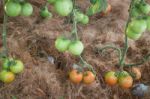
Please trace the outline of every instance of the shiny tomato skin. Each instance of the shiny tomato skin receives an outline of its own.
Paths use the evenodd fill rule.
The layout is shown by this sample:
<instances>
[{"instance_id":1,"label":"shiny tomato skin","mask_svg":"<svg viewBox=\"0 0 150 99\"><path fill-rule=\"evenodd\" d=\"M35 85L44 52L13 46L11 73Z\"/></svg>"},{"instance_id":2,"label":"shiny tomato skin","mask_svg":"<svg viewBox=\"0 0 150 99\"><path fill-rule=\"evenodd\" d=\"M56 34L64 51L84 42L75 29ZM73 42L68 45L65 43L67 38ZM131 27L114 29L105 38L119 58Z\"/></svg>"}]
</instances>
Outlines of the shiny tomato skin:
<instances>
[{"instance_id":1,"label":"shiny tomato skin","mask_svg":"<svg viewBox=\"0 0 150 99\"><path fill-rule=\"evenodd\" d=\"M90 71L86 71L84 74L83 79L83 83L86 84L90 84L94 82L95 80L95 75Z\"/></svg>"},{"instance_id":2,"label":"shiny tomato skin","mask_svg":"<svg viewBox=\"0 0 150 99\"><path fill-rule=\"evenodd\" d=\"M72 70L69 74L69 77L70 81L76 84L78 84L82 81L83 77L83 76L82 72L78 72L78 70L74 70L76 69Z\"/></svg>"},{"instance_id":3,"label":"shiny tomato skin","mask_svg":"<svg viewBox=\"0 0 150 99\"><path fill-rule=\"evenodd\" d=\"M5 11L8 16L13 17L19 16L19 15L21 12L21 5L19 3L11 1L8 1L5 5Z\"/></svg>"},{"instance_id":4,"label":"shiny tomato skin","mask_svg":"<svg viewBox=\"0 0 150 99\"><path fill-rule=\"evenodd\" d=\"M147 24L145 20L141 19L137 20L139 19L134 19L129 23L128 27L134 32L138 34L138 33L142 33L145 32L146 28L147 28Z\"/></svg>"},{"instance_id":5,"label":"shiny tomato skin","mask_svg":"<svg viewBox=\"0 0 150 99\"><path fill-rule=\"evenodd\" d=\"M105 76L105 81L108 85L112 86L117 84L118 79L115 75L115 72L111 71L110 71L106 73Z\"/></svg>"},{"instance_id":6,"label":"shiny tomato skin","mask_svg":"<svg viewBox=\"0 0 150 99\"><path fill-rule=\"evenodd\" d=\"M83 53L84 47L84 46L82 42L80 41L72 41L69 46L69 47L68 51L72 54L77 56L81 55L82 51Z\"/></svg>"},{"instance_id":7,"label":"shiny tomato skin","mask_svg":"<svg viewBox=\"0 0 150 99\"><path fill-rule=\"evenodd\" d=\"M133 83L133 78L129 75L125 76L120 76L118 82L120 87L124 89L128 89L132 87Z\"/></svg>"},{"instance_id":8,"label":"shiny tomato skin","mask_svg":"<svg viewBox=\"0 0 150 99\"><path fill-rule=\"evenodd\" d=\"M21 73L24 69L24 63L23 65L22 61L18 60L14 60L14 65L13 63L10 67L10 71L16 74Z\"/></svg>"},{"instance_id":9,"label":"shiny tomato skin","mask_svg":"<svg viewBox=\"0 0 150 99\"><path fill-rule=\"evenodd\" d=\"M64 52L67 51L69 46L71 42L70 40L62 37L60 37L56 39L55 44L56 49L60 52Z\"/></svg>"},{"instance_id":10,"label":"shiny tomato skin","mask_svg":"<svg viewBox=\"0 0 150 99\"><path fill-rule=\"evenodd\" d=\"M138 40L142 35L142 33L137 33L133 31L130 27L128 27L126 33L127 37L133 40Z\"/></svg>"},{"instance_id":11,"label":"shiny tomato skin","mask_svg":"<svg viewBox=\"0 0 150 99\"><path fill-rule=\"evenodd\" d=\"M71 0L57 0L54 5L55 9L56 12L61 16L67 16L71 13L73 8L73 4Z\"/></svg>"},{"instance_id":12,"label":"shiny tomato skin","mask_svg":"<svg viewBox=\"0 0 150 99\"><path fill-rule=\"evenodd\" d=\"M10 82L14 81L15 77L14 73L4 70L3 69L0 73L0 80L5 83L12 83Z\"/></svg>"},{"instance_id":13,"label":"shiny tomato skin","mask_svg":"<svg viewBox=\"0 0 150 99\"><path fill-rule=\"evenodd\" d=\"M86 15L84 15L84 17L81 21L81 23L85 25L89 23L89 17Z\"/></svg>"},{"instance_id":14,"label":"shiny tomato skin","mask_svg":"<svg viewBox=\"0 0 150 99\"><path fill-rule=\"evenodd\" d=\"M150 5L146 3L143 3L142 5L141 3L139 7L141 11L143 14L149 14L150 10Z\"/></svg>"},{"instance_id":15,"label":"shiny tomato skin","mask_svg":"<svg viewBox=\"0 0 150 99\"><path fill-rule=\"evenodd\" d=\"M32 15L33 11L33 8L31 4L29 3L24 3L22 6L21 15L24 16L28 16Z\"/></svg>"}]
</instances>

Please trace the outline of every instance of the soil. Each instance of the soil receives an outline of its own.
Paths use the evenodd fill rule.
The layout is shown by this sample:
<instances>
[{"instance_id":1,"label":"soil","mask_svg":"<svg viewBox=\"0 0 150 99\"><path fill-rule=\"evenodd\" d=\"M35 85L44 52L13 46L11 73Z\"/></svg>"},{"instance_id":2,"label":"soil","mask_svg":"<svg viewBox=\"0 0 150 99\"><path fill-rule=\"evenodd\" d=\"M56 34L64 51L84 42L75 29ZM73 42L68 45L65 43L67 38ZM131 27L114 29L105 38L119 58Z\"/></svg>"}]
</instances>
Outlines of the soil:
<instances>
[{"instance_id":1,"label":"soil","mask_svg":"<svg viewBox=\"0 0 150 99\"><path fill-rule=\"evenodd\" d=\"M25 65L25 69L23 73L17 76L14 82L10 84L6 84L0 83L0 99L139 99L131 95L130 90L124 90L117 86L111 87L107 86L104 82L103 76L106 71L111 70L116 70L116 66L118 62L118 58L116 53L112 50L108 50L108 52L103 54L98 52L97 48L100 48L108 44L114 44L119 47L123 47L124 41L124 30L128 16L128 11L130 0L111 0L109 1L112 6L112 11L109 15L102 17L99 15L91 16L89 25L78 25L80 39L84 42L85 48L83 55L84 59L90 64L91 64L96 71L98 76L96 80L93 84L89 85L80 84L76 85L72 83L68 80L68 73L71 69L74 63L78 63L79 59L67 53L60 53L55 49L54 44L55 39L60 35L68 35L71 30L71 24L67 22L67 18L63 18L57 15L54 11L52 6L49 7L54 15L52 19L44 20L39 16L39 7L45 2L42 0L30 0L34 7L34 14L30 17L25 17L9 18L8 25L8 35L7 40L9 51L9 56L19 59L23 61ZM150 51L150 39L149 32L145 32L141 38L137 41L129 40L129 48L126 60L127 63L133 63L137 62L145 55ZM150 61L140 66L142 73L142 79L133 83L145 83L149 82L150 76ZM84 12L87 7L90 1L82 0L77 0L80 6ZM0 9L0 30L2 30L2 12ZM150 97L148 96L143 99L150 99ZM128 67L127 70L131 70Z\"/></svg>"}]
</instances>

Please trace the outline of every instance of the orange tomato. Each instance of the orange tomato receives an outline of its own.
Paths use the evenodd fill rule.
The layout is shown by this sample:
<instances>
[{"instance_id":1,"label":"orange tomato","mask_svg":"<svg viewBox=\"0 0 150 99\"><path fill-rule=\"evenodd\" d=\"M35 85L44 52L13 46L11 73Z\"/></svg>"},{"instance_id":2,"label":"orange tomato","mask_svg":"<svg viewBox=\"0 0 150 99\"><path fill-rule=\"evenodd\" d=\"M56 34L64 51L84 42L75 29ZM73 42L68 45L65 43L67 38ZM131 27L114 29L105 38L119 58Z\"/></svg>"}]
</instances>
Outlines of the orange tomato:
<instances>
[{"instance_id":1,"label":"orange tomato","mask_svg":"<svg viewBox=\"0 0 150 99\"><path fill-rule=\"evenodd\" d=\"M111 12L112 8L112 7L109 3L105 11L102 11L101 16L103 16L107 15Z\"/></svg>"},{"instance_id":2,"label":"orange tomato","mask_svg":"<svg viewBox=\"0 0 150 99\"><path fill-rule=\"evenodd\" d=\"M136 67L132 67L132 71L135 75L135 80L139 80L141 77L141 73L140 69Z\"/></svg>"},{"instance_id":3,"label":"orange tomato","mask_svg":"<svg viewBox=\"0 0 150 99\"><path fill-rule=\"evenodd\" d=\"M111 71L110 71L106 73L105 76L105 81L108 85L112 86L118 83L117 82L118 78L115 76L115 72Z\"/></svg>"},{"instance_id":4,"label":"orange tomato","mask_svg":"<svg viewBox=\"0 0 150 99\"><path fill-rule=\"evenodd\" d=\"M72 82L77 84L81 82L83 78L83 74L77 70L73 69L75 70L72 70L69 74L70 81L72 81Z\"/></svg>"},{"instance_id":5,"label":"orange tomato","mask_svg":"<svg viewBox=\"0 0 150 99\"><path fill-rule=\"evenodd\" d=\"M132 87L133 82L133 78L129 75L125 76L120 76L118 82L120 86L124 89L128 89L128 88Z\"/></svg>"},{"instance_id":6,"label":"orange tomato","mask_svg":"<svg viewBox=\"0 0 150 99\"><path fill-rule=\"evenodd\" d=\"M84 73L83 82L83 83L88 84L90 84L95 81L95 76L91 71L87 71Z\"/></svg>"}]
</instances>

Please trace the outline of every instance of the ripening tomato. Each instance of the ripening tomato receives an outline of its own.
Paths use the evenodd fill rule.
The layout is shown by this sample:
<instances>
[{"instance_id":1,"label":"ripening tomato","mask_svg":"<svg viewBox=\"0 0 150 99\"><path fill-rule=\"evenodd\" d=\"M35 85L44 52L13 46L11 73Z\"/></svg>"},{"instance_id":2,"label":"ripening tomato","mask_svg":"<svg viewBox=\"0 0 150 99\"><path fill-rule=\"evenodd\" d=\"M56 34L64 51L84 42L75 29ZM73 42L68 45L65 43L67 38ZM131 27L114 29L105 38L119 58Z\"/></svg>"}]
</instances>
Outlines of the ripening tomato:
<instances>
[{"instance_id":1,"label":"ripening tomato","mask_svg":"<svg viewBox=\"0 0 150 99\"><path fill-rule=\"evenodd\" d=\"M79 55L83 52L84 48L84 46L82 42L80 41L72 41L69 46L69 47L68 51L72 54L75 55Z\"/></svg>"},{"instance_id":2,"label":"ripening tomato","mask_svg":"<svg viewBox=\"0 0 150 99\"><path fill-rule=\"evenodd\" d=\"M10 67L10 71L16 74L19 73L21 73L24 69L24 63L23 65L22 61L18 60L14 60Z\"/></svg>"},{"instance_id":3,"label":"ripening tomato","mask_svg":"<svg viewBox=\"0 0 150 99\"><path fill-rule=\"evenodd\" d=\"M71 0L58 0L56 1L54 6L57 13L62 16L67 16L71 13L73 8L73 4Z\"/></svg>"},{"instance_id":4,"label":"ripening tomato","mask_svg":"<svg viewBox=\"0 0 150 99\"><path fill-rule=\"evenodd\" d=\"M0 80L5 83L11 83L15 78L15 77L14 73L4 70L3 69L0 73Z\"/></svg>"},{"instance_id":5,"label":"ripening tomato","mask_svg":"<svg viewBox=\"0 0 150 99\"><path fill-rule=\"evenodd\" d=\"M19 16L19 15L21 12L21 5L19 3L11 1L8 1L5 6L5 11L8 16L13 17Z\"/></svg>"},{"instance_id":6,"label":"ripening tomato","mask_svg":"<svg viewBox=\"0 0 150 99\"><path fill-rule=\"evenodd\" d=\"M146 3L142 3L142 5L141 3L139 7L142 13L147 14L150 12L150 5Z\"/></svg>"},{"instance_id":7,"label":"ripening tomato","mask_svg":"<svg viewBox=\"0 0 150 99\"><path fill-rule=\"evenodd\" d=\"M30 16L33 12L33 8L31 4L29 3L24 3L22 6L21 15L24 16Z\"/></svg>"},{"instance_id":8,"label":"ripening tomato","mask_svg":"<svg viewBox=\"0 0 150 99\"><path fill-rule=\"evenodd\" d=\"M58 0L47 0L48 2L48 3L52 4L56 2Z\"/></svg>"},{"instance_id":9,"label":"ripening tomato","mask_svg":"<svg viewBox=\"0 0 150 99\"><path fill-rule=\"evenodd\" d=\"M110 71L106 73L105 76L105 81L108 85L112 86L117 84L117 82L118 78L115 76L115 72L111 71Z\"/></svg>"},{"instance_id":10,"label":"ripening tomato","mask_svg":"<svg viewBox=\"0 0 150 99\"><path fill-rule=\"evenodd\" d=\"M83 78L83 76L82 72L78 72L80 71L73 69L75 70L72 70L69 74L69 78L72 82L77 84L81 82Z\"/></svg>"},{"instance_id":11,"label":"ripening tomato","mask_svg":"<svg viewBox=\"0 0 150 99\"><path fill-rule=\"evenodd\" d=\"M56 39L55 44L56 49L60 52L66 52L64 51L68 50L69 44L72 42L70 40L62 37L60 37Z\"/></svg>"},{"instance_id":12,"label":"ripening tomato","mask_svg":"<svg viewBox=\"0 0 150 99\"><path fill-rule=\"evenodd\" d=\"M146 21L147 23L147 30L150 31L150 16L148 16Z\"/></svg>"},{"instance_id":13,"label":"ripening tomato","mask_svg":"<svg viewBox=\"0 0 150 99\"><path fill-rule=\"evenodd\" d=\"M132 87L133 82L133 78L129 75L121 75L120 77L119 75L119 80L118 81L119 85L124 89L128 89L128 88Z\"/></svg>"},{"instance_id":14,"label":"ripening tomato","mask_svg":"<svg viewBox=\"0 0 150 99\"><path fill-rule=\"evenodd\" d=\"M41 9L40 12L40 16L44 18L51 18L52 17L52 13L50 12L49 11L47 7L45 7Z\"/></svg>"},{"instance_id":15,"label":"ripening tomato","mask_svg":"<svg viewBox=\"0 0 150 99\"><path fill-rule=\"evenodd\" d=\"M142 35L142 33L137 33L130 29L130 27L128 27L126 33L127 37L134 40L138 40Z\"/></svg>"},{"instance_id":16,"label":"ripening tomato","mask_svg":"<svg viewBox=\"0 0 150 99\"><path fill-rule=\"evenodd\" d=\"M76 12L75 14L75 18L77 22L81 22L84 18L84 14L80 13L81 12Z\"/></svg>"},{"instance_id":17,"label":"ripening tomato","mask_svg":"<svg viewBox=\"0 0 150 99\"><path fill-rule=\"evenodd\" d=\"M104 16L110 13L112 9L112 6L109 4L108 4L106 9L104 10L106 11L102 11L101 15Z\"/></svg>"},{"instance_id":18,"label":"ripening tomato","mask_svg":"<svg viewBox=\"0 0 150 99\"><path fill-rule=\"evenodd\" d=\"M141 77L141 73L140 69L136 67L132 67L132 73L136 74L135 75L135 80L139 80Z\"/></svg>"},{"instance_id":19,"label":"ripening tomato","mask_svg":"<svg viewBox=\"0 0 150 99\"><path fill-rule=\"evenodd\" d=\"M84 17L81 21L82 24L88 24L89 22L89 17L86 15L84 15Z\"/></svg>"},{"instance_id":20,"label":"ripening tomato","mask_svg":"<svg viewBox=\"0 0 150 99\"><path fill-rule=\"evenodd\" d=\"M86 71L84 74L83 79L83 83L88 84L90 84L94 82L95 80L95 75L90 71Z\"/></svg>"},{"instance_id":21,"label":"ripening tomato","mask_svg":"<svg viewBox=\"0 0 150 99\"><path fill-rule=\"evenodd\" d=\"M147 27L147 24L145 20L141 19L137 20L139 19L134 19L129 23L128 27L134 31L136 33L141 33L145 31Z\"/></svg>"}]
</instances>

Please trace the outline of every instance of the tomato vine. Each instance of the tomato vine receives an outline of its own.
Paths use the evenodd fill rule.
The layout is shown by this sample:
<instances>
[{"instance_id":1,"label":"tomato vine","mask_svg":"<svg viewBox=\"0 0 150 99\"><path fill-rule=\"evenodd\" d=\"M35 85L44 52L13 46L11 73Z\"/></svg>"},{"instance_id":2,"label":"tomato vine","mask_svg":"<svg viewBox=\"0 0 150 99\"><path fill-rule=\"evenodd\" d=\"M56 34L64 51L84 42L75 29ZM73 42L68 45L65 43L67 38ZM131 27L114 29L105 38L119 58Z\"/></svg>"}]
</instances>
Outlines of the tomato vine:
<instances>
[{"instance_id":1,"label":"tomato vine","mask_svg":"<svg viewBox=\"0 0 150 99\"><path fill-rule=\"evenodd\" d=\"M144 2L145 4L145 1L143 0L139 1L141 0L131 0L129 8L129 15L126 25L125 30L124 45L123 49L120 48L115 46L109 45L107 45L102 48L97 48L97 50L102 52L108 49L112 49L117 51L119 59L119 62L120 70L123 71L123 68L126 67L137 66L141 65L150 60L150 54L147 55L142 58L140 62L131 64L126 64L125 62L126 56L128 49L128 37L126 33L127 33L127 30L129 26L130 21L131 23L132 18L132 14L133 12L132 11L134 8L137 2ZM144 19L146 15L144 14L141 16L136 17L139 18L143 18Z\"/></svg>"}]
</instances>

